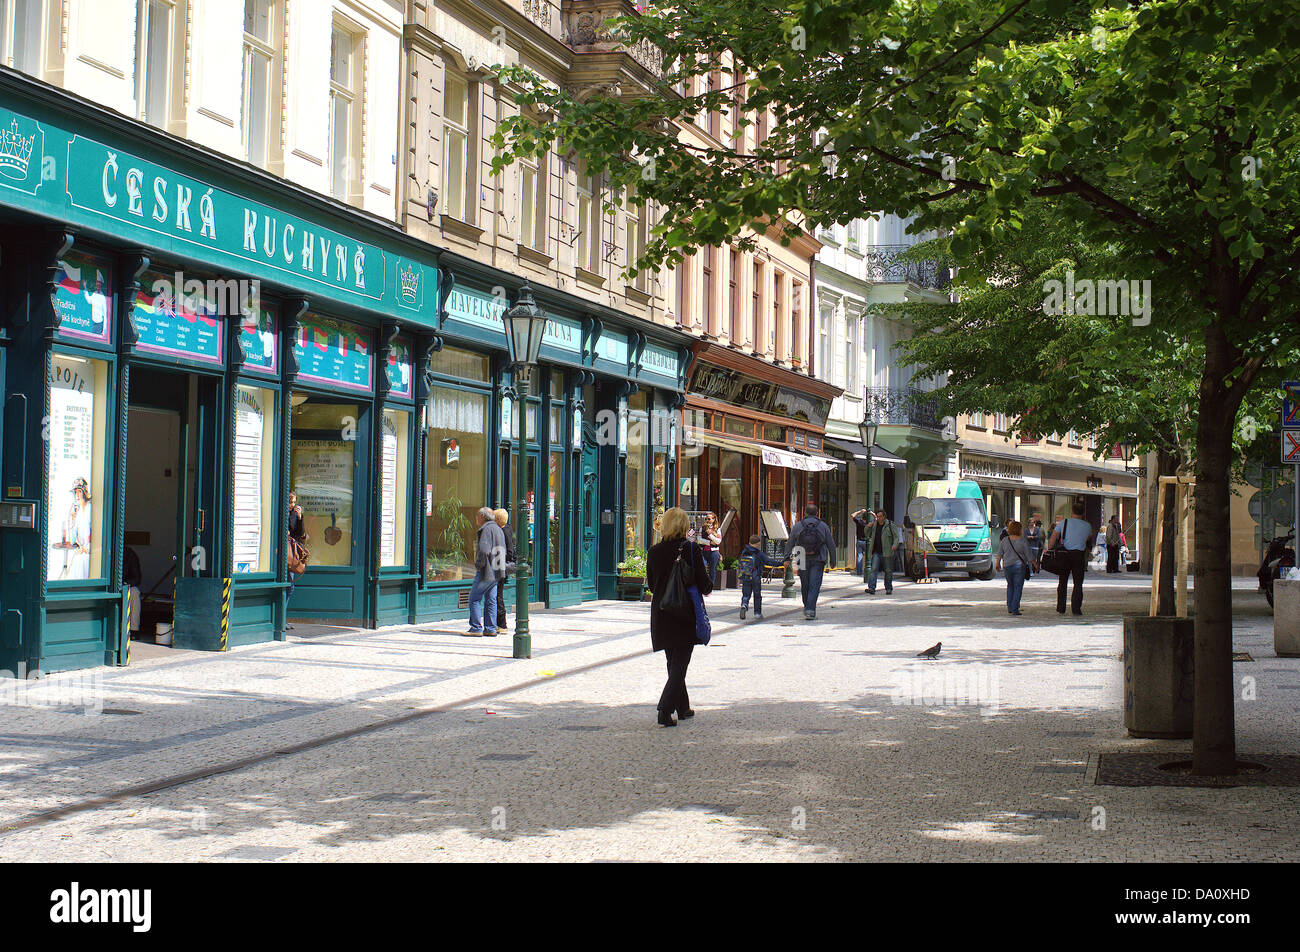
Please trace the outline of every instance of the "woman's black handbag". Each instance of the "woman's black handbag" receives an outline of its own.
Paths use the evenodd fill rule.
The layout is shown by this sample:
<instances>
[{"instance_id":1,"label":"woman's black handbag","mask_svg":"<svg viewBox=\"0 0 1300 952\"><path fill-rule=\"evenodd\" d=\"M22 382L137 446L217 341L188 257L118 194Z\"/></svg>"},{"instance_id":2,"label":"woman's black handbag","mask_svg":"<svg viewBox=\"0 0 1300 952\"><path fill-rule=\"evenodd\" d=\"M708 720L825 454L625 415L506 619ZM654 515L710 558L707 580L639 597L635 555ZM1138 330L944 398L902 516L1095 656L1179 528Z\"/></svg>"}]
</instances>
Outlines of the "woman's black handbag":
<instances>
[{"instance_id":1,"label":"woman's black handbag","mask_svg":"<svg viewBox=\"0 0 1300 952\"><path fill-rule=\"evenodd\" d=\"M1059 576L1067 570L1065 556L1065 547L1064 540L1066 531L1068 527L1069 517L1062 522L1062 530L1055 547L1045 550L1040 561L1041 568L1048 573Z\"/></svg>"},{"instance_id":2,"label":"woman's black handbag","mask_svg":"<svg viewBox=\"0 0 1300 952\"><path fill-rule=\"evenodd\" d=\"M684 621L695 621L695 610L694 601L690 593L690 587L695 583L694 575L693 548L691 551L692 559L683 559L683 553L687 550L684 543L679 549L678 555L672 566L659 604L661 612Z\"/></svg>"}]
</instances>

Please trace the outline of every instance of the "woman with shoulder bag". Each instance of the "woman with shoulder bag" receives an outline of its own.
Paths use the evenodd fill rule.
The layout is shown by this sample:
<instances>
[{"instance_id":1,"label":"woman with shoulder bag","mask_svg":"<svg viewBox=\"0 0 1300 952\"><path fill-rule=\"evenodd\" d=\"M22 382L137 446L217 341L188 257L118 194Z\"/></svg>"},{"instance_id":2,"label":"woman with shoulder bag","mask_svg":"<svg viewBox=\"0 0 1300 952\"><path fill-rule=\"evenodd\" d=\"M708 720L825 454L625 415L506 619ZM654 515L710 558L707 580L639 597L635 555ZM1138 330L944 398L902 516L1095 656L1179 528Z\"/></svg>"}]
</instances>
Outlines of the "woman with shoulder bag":
<instances>
[{"instance_id":1,"label":"woman with shoulder bag","mask_svg":"<svg viewBox=\"0 0 1300 952\"><path fill-rule=\"evenodd\" d=\"M1033 557L1027 542L1023 537L1021 523L1017 520L1011 520L1007 525L1007 536L1002 538L996 559L995 570L1004 570L1007 586L1007 606L1010 615L1021 616L1020 603L1024 584L1032 572Z\"/></svg>"},{"instance_id":2,"label":"woman with shoulder bag","mask_svg":"<svg viewBox=\"0 0 1300 952\"><path fill-rule=\"evenodd\" d=\"M658 703L658 724L666 727L677 726L673 714L683 719L693 717L685 682L686 674L697 639L695 609L685 610L680 604L663 604L675 572L680 571L703 596L712 591L712 580L700 546L688 539L689 519L682 509L675 507L664 512L661 525L661 541L651 548L647 556L646 581L653 594L650 623L653 651L665 651L668 678Z\"/></svg>"},{"instance_id":3,"label":"woman with shoulder bag","mask_svg":"<svg viewBox=\"0 0 1300 952\"><path fill-rule=\"evenodd\" d=\"M286 605L292 596L295 586L296 577L305 574L310 556L306 543L308 536L305 530L302 507L296 503L296 492L290 492L289 498L287 553L287 569L288 587L286 595ZM286 623L285 630L291 630L292 626Z\"/></svg>"}]
</instances>

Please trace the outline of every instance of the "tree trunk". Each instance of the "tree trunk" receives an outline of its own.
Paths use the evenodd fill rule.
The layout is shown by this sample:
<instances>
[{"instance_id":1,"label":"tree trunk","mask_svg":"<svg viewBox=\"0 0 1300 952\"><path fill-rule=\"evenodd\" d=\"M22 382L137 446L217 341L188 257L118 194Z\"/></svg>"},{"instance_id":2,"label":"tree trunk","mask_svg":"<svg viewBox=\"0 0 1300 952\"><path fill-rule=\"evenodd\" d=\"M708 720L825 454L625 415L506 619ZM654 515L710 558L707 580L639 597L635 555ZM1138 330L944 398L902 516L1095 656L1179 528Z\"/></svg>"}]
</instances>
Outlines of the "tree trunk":
<instances>
[{"instance_id":1,"label":"tree trunk","mask_svg":"<svg viewBox=\"0 0 1300 952\"><path fill-rule=\"evenodd\" d=\"M1206 328L1206 361L1200 389L1197 434L1194 546L1194 668L1193 773L1200 775L1235 774L1236 764L1234 717L1235 697L1232 664L1232 612L1229 537L1231 440L1239 401L1230 400L1225 382L1235 363L1229 342L1216 325Z\"/></svg>"}]
</instances>

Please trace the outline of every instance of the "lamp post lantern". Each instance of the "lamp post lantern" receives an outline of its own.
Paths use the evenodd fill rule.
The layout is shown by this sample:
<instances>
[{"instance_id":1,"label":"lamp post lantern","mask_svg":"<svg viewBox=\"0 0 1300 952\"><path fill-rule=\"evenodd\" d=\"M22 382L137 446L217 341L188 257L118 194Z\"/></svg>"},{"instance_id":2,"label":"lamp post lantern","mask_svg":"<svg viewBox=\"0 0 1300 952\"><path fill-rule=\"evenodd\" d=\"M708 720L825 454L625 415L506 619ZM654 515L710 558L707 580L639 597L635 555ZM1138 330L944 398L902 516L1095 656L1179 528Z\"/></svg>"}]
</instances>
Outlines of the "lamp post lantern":
<instances>
[{"instance_id":1,"label":"lamp post lantern","mask_svg":"<svg viewBox=\"0 0 1300 952\"><path fill-rule=\"evenodd\" d=\"M517 558L516 575L516 622L513 643L513 658L520 659L531 658L531 641L528 616L528 591L530 575L527 516L527 488L524 483L527 467L526 427L527 401L532 371L538 359L546 324L546 315L534 300L530 286L525 282L514 302L503 315L510 364L519 412L511 415L518 421L517 456L515 479L515 506L514 510Z\"/></svg>"}]
</instances>

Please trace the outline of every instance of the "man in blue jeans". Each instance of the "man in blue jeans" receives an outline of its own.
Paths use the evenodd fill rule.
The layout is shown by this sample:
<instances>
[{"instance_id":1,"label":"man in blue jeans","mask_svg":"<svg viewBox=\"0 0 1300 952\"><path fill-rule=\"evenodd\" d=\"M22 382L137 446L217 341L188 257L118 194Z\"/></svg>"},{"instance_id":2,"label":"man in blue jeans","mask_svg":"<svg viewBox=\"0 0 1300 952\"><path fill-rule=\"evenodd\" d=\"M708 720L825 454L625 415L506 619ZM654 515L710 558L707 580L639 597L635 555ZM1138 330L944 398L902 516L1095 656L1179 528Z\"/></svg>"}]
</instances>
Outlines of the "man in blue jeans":
<instances>
[{"instance_id":1,"label":"man in blue jeans","mask_svg":"<svg viewBox=\"0 0 1300 952\"><path fill-rule=\"evenodd\" d=\"M886 594L892 594L892 577L895 552L901 540L901 535L896 524L889 520L883 508L876 512L874 521L867 527L865 535L867 554L863 564L869 569L865 577L867 583L866 594L875 595L878 573L883 568Z\"/></svg>"},{"instance_id":2,"label":"man in blue jeans","mask_svg":"<svg viewBox=\"0 0 1300 952\"><path fill-rule=\"evenodd\" d=\"M818 518L819 508L814 504L807 504L805 511L805 517L793 526L787 544L786 558L793 561L798 571L806 620L815 620L817 602L825 568L829 564L834 569L834 541L829 527Z\"/></svg>"},{"instance_id":3,"label":"man in blue jeans","mask_svg":"<svg viewBox=\"0 0 1300 952\"><path fill-rule=\"evenodd\" d=\"M478 538L475 562L476 572L470 594L469 636L495 636L497 632L497 600L498 584L505 575L506 559L506 549L504 533L495 520L494 510L484 506L477 512Z\"/></svg>"},{"instance_id":4,"label":"man in blue jeans","mask_svg":"<svg viewBox=\"0 0 1300 952\"><path fill-rule=\"evenodd\" d=\"M1047 543L1048 550L1054 548L1058 539L1062 538L1065 551L1058 583L1057 612L1064 615L1068 580L1073 577L1073 588L1071 594L1072 613L1077 616L1082 615L1083 581L1086 567L1087 555L1095 534L1092 524L1083 518L1086 508L1083 499L1077 499L1072 507L1073 515L1058 522Z\"/></svg>"}]
</instances>

